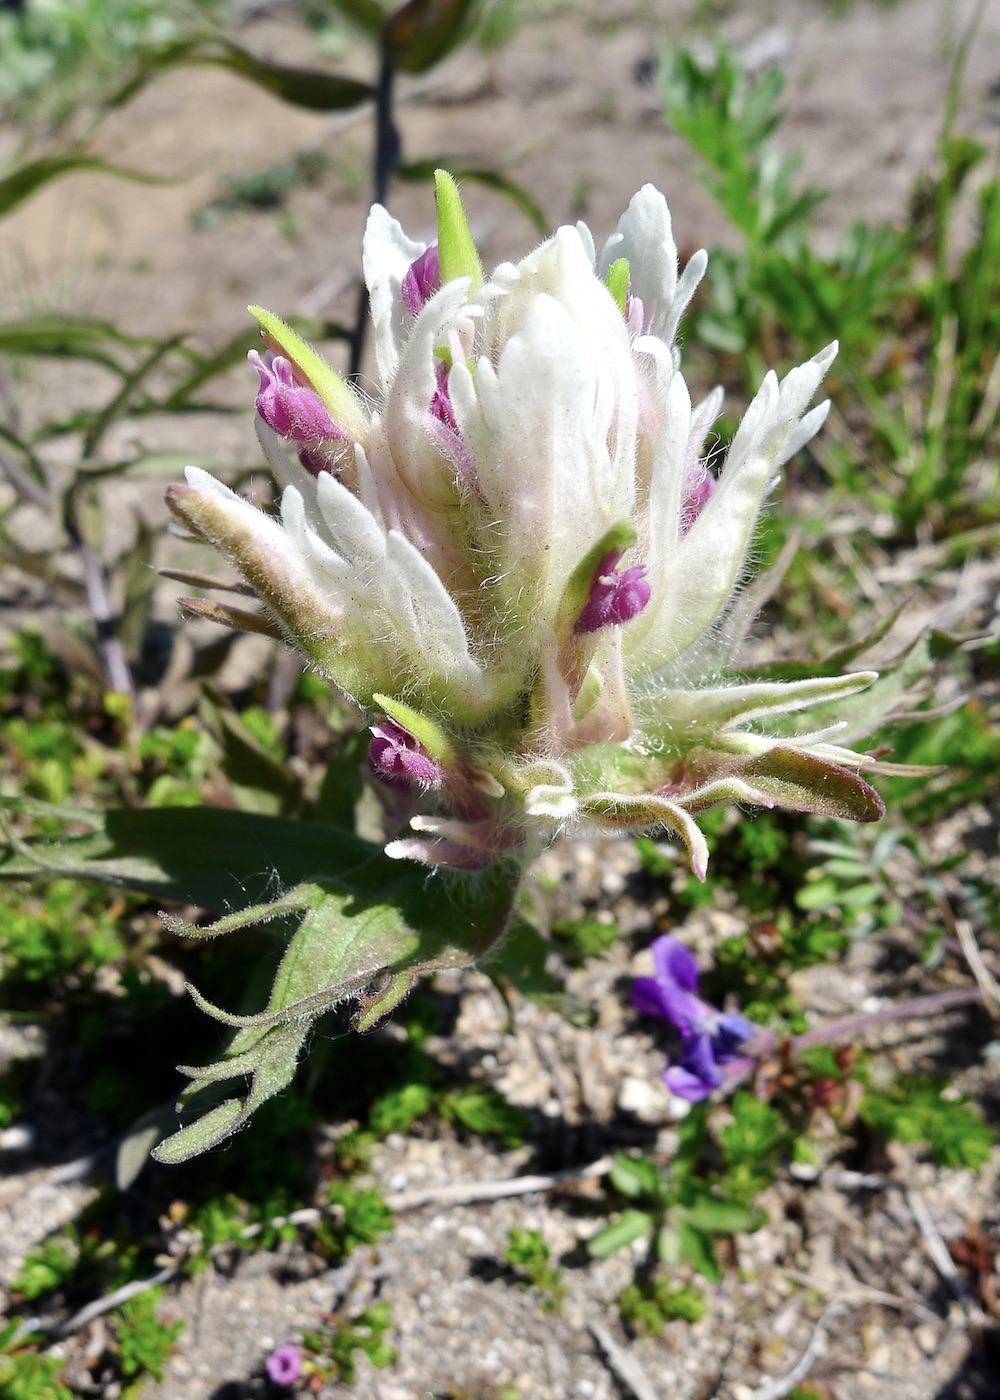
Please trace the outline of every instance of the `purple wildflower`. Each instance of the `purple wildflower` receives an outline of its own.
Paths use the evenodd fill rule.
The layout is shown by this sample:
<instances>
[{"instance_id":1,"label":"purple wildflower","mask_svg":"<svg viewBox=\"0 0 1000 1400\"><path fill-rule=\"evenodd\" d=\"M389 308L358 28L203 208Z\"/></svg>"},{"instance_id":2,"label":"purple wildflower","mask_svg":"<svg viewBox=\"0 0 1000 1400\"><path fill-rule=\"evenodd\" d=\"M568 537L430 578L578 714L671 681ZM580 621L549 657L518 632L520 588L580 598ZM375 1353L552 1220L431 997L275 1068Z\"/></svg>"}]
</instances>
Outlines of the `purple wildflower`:
<instances>
[{"instance_id":1,"label":"purple wildflower","mask_svg":"<svg viewBox=\"0 0 1000 1400\"><path fill-rule=\"evenodd\" d=\"M617 566L622 550L608 553L601 561L591 586L588 599L575 624L575 631L584 633L596 631L607 625L622 624L639 614L647 605L651 596L651 588L645 578L646 569L644 565L631 566L619 574Z\"/></svg>"},{"instance_id":2,"label":"purple wildflower","mask_svg":"<svg viewBox=\"0 0 1000 1400\"><path fill-rule=\"evenodd\" d=\"M438 246L435 241L411 265L401 282L401 298L406 309L413 316L418 315L428 300L440 289L440 276Z\"/></svg>"},{"instance_id":3,"label":"purple wildflower","mask_svg":"<svg viewBox=\"0 0 1000 1400\"><path fill-rule=\"evenodd\" d=\"M414 735L390 718L385 718L371 727L372 737L368 758L370 767L377 777L392 786L406 787L415 784L425 788L438 786L443 776L443 770L429 755Z\"/></svg>"},{"instance_id":4,"label":"purple wildflower","mask_svg":"<svg viewBox=\"0 0 1000 1400\"><path fill-rule=\"evenodd\" d=\"M670 1022L678 1030L682 1042L680 1060L665 1071L663 1077L668 1087L676 1096L695 1102L701 1101L724 1082L722 1066L739 1056L740 1047L754 1036L757 1028L740 1014L719 1012L698 996L698 969L695 956L678 940L668 935L659 938L652 945L655 969L655 977L639 977L633 984L631 1003L635 1010Z\"/></svg>"},{"instance_id":5,"label":"purple wildflower","mask_svg":"<svg viewBox=\"0 0 1000 1400\"><path fill-rule=\"evenodd\" d=\"M257 412L268 427L281 436L303 443L313 444L319 441L344 438L344 432L331 418L317 393L312 388L296 382L293 365L287 358L269 353L263 359L255 349L247 356L261 379L256 401Z\"/></svg>"},{"instance_id":6,"label":"purple wildflower","mask_svg":"<svg viewBox=\"0 0 1000 1400\"><path fill-rule=\"evenodd\" d=\"M266 1360L265 1369L272 1383L279 1386L286 1387L293 1385L302 1375L302 1354L300 1348L292 1344L286 1344L276 1349Z\"/></svg>"}]
</instances>

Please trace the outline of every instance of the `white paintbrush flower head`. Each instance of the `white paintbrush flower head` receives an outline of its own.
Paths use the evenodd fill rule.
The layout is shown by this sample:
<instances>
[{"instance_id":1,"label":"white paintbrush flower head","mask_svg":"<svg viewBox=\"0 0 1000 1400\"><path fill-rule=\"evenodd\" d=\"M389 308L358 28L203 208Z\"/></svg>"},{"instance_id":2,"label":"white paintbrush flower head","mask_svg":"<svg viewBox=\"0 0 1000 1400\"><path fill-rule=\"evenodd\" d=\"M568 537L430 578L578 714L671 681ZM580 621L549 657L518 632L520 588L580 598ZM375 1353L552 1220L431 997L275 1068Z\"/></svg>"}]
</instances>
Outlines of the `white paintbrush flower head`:
<instances>
[{"instance_id":1,"label":"white paintbrush flower head","mask_svg":"<svg viewBox=\"0 0 1000 1400\"><path fill-rule=\"evenodd\" d=\"M429 247L411 239L380 205L369 214L363 259L374 327L377 391L370 400L349 387L290 327L255 307L268 352L256 355L258 435L283 491L279 523L195 467L167 496L188 527L226 553L256 590L276 628L373 720L372 773L404 818L434 795L436 813L412 816L410 835L389 845L390 854L472 868L536 847L574 821L627 831L667 827L682 837L700 875L707 852L693 815L720 802L781 805L870 820L882 814L878 796L856 775L860 759L820 735L797 741L755 733L752 722L852 694L872 681L870 672L791 684L711 685L713 637L741 581L760 508L783 463L820 429L829 405L809 406L837 350L830 346L780 380L770 372L745 414L717 476L705 462L705 444L723 403L720 390L692 405L673 339L708 262L700 251L680 270L666 200L649 184L637 193L599 254L586 226L563 227L519 263L504 263L485 277L453 180L438 173L438 240Z\"/></svg>"}]
</instances>

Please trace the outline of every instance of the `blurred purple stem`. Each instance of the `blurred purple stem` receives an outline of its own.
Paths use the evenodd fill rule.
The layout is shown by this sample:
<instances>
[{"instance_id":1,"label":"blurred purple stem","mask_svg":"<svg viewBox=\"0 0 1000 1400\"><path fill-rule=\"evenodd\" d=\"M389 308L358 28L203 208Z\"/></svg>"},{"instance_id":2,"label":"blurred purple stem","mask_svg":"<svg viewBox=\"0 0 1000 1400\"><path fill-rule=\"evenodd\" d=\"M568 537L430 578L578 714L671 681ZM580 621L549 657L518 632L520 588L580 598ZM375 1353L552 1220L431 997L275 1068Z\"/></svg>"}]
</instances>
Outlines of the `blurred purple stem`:
<instances>
[{"instance_id":1,"label":"blurred purple stem","mask_svg":"<svg viewBox=\"0 0 1000 1400\"><path fill-rule=\"evenodd\" d=\"M752 1072L762 1058L784 1044L790 1057L795 1058L801 1051L840 1040L851 1039L876 1025L925 1016L958 1007L982 1002L983 998L978 988L964 988L936 993L891 1005L878 1011L844 1019L793 1037L782 1043L772 1031L760 1030L750 1043L756 1053L732 1059L725 1066L725 1080L741 1078Z\"/></svg>"}]
</instances>

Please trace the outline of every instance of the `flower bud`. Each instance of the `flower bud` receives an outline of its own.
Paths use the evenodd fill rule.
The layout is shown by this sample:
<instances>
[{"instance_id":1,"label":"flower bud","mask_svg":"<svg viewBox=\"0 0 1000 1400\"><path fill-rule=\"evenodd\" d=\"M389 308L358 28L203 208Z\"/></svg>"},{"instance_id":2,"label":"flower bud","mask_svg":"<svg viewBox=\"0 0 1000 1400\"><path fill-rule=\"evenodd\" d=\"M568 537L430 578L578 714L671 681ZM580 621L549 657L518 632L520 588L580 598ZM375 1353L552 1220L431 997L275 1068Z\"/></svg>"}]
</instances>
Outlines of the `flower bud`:
<instances>
[{"instance_id":1,"label":"flower bud","mask_svg":"<svg viewBox=\"0 0 1000 1400\"><path fill-rule=\"evenodd\" d=\"M281 436L290 437L301 444L345 436L342 430L334 423L319 397L311 388L296 381L292 364L285 357L269 352L264 359L256 350L250 350L248 358L261 379L255 408L269 428Z\"/></svg>"},{"instance_id":2,"label":"flower bud","mask_svg":"<svg viewBox=\"0 0 1000 1400\"><path fill-rule=\"evenodd\" d=\"M370 727L373 736L369 748L368 760L371 769L377 777L391 785L405 787L415 784L426 789L439 786L444 772L431 758L416 737L389 717Z\"/></svg>"}]
</instances>

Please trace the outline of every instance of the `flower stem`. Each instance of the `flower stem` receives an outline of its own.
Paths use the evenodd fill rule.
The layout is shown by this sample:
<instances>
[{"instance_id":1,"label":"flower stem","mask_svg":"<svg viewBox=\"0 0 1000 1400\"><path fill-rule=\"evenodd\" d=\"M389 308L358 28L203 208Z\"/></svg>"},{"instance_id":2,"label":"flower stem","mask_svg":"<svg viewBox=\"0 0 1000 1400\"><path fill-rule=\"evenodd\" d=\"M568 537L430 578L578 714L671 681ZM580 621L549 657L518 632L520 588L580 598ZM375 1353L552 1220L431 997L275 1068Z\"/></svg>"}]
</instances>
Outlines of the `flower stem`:
<instances>
[{"instance_id":1,"label":"flower stem","mask_svg":"<svg viewBox=\"0 0 1000 1400\"><path fill-rule=\"evenodd\" d=\"M818 1046L856 1037L876 1025L926 1016L966 1005L981 1003L984 997L978 988L972 987L939 992L893 1004L878 1011L844 1019L782 1041L771 1031L761 1028L747 1047L753 1052L733 1059L725 1066L725 1079L730 1080L742 1078L755 1069L761 1059L782 1045L789 1057L797 1057L802 1051Z\"/></svg>"},{"instance_id":2,"label":"flower stem","mask_svg":"<svg viewBox=\"0 0 1000 1400\"><path fill-rule=\"evenodd\" d=\"M394 68L387 46L383 44L375 101L376 128L374 141L371 204L385 204L389 179L398 161L401 143L394 115ZM350 341L349 379L356 381L361 371L369 316L368 291L363 279L359 291L355 322Z\"/></svg>"},{"instance_id":3,"label":"flower stem","mask_svg":"<svg viewBox=\"0 0 1000 1400\"><path fill-rule=\"evenodd\" d=\"M982 1001L982 995L977 987L940 992L894 1004L875 1012L849 1018L794 1037L790 1043L793 1055L802 1050L861 1034L870 1027L899 1020L931 1015L937 1012Z\"/></svg>"}]
</instances>

